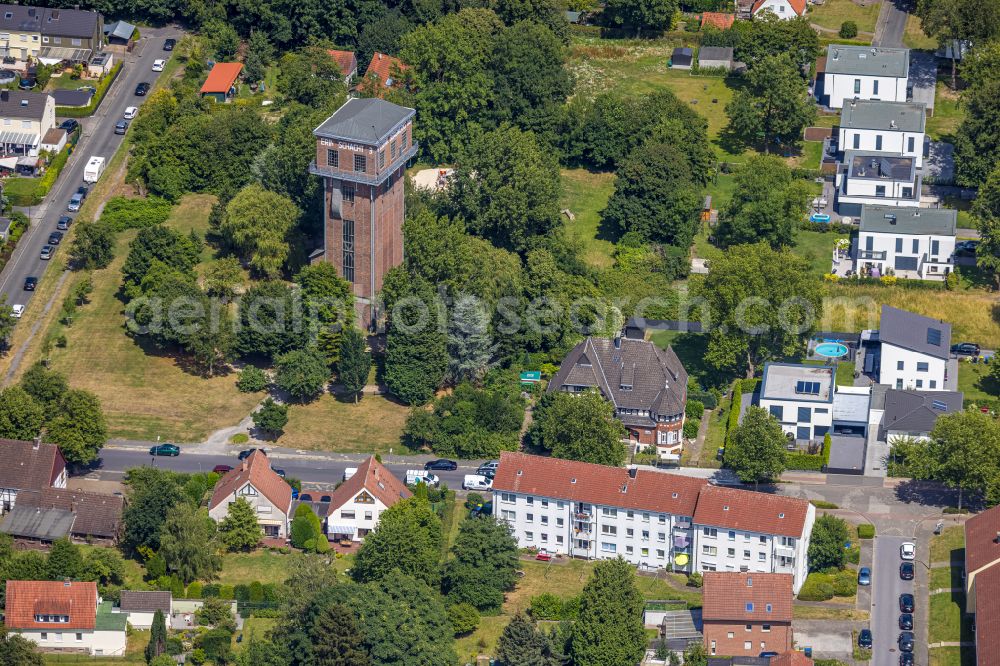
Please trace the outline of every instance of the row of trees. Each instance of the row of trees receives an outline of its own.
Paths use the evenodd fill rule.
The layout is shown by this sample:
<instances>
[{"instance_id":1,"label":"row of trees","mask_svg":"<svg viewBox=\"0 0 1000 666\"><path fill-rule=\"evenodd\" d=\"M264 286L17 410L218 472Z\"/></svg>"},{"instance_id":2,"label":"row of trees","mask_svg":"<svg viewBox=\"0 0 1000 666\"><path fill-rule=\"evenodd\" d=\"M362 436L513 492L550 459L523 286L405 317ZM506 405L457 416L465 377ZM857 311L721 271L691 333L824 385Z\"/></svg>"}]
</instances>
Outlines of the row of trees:
<instances>
[{"instance_id":1,"label":"row of trees","mask_svg":"<svg viewBox=\"0 0 1000 666\"><path fill-rule=\"evenodd\" d=\"M54 540L48 553L32 550L15 550L11 535L0 534L0 602L3 601L7 580L59 580L68 579L96 582L102 596L108 599L117 599L125 578L125 562L117 550L101 548L89 549L85 555L81 548L65 538Z\"/></svg>"}]
</instances>

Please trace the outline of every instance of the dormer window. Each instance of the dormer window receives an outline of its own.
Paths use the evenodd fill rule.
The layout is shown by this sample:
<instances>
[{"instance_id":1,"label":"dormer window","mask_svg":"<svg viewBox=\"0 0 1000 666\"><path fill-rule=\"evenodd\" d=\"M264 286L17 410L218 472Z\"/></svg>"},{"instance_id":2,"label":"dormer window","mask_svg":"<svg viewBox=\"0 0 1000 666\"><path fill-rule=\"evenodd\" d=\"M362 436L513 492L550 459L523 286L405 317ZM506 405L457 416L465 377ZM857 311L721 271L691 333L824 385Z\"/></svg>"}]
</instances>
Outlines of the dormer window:
<instances>
[{"instance_id":1,"label":"dormer window","mask_svg":"<svg viewBox=\"0 0 1000 666\"><path fill-rule=\"evenodd\" d=\"M249 496L254 496L259 495L257 491L252 485L248 484L241 488L239 494Z\"/></svg>"},{"instance_id":2,"label":"dormer window","mask_svg":"<svg viewBox=\"0 0 1000 666\"><path fill-rule=\"evenodd\" d=\"M374 499L367 491L363 491L355 497L355 503L366 504L374 504Z\"/></svg>"},{"instance_id":3,"label":"dormer window","mask_svg":"<svg viewBox=\"0 0 1000 666\"><path fill-rule=\"evenodd\" d=\"M43 623L69 623L69 615L45 614L37 614L34 616L36 622Z\"/></svg>"},{"instance_id":4,"label":"dormer window","mask_svg":"<svg viewBox=\"0 0 1000 666\"><path fill-rule=\"evenodd\" d=\"M630 384L621 384L620 386L620 390L627 391L631 391L634 387Z\"/></svg>"},{"instance_id":5,"label":"dormer window","mask_svg":"<svg viewBox=\"0 0 1000 666\"><path fill-rule=\"evenodd\" d=\"M12 12L5 12L4 18L9 20L10 19L12 18Z\"/></svg>"}]
</instances>

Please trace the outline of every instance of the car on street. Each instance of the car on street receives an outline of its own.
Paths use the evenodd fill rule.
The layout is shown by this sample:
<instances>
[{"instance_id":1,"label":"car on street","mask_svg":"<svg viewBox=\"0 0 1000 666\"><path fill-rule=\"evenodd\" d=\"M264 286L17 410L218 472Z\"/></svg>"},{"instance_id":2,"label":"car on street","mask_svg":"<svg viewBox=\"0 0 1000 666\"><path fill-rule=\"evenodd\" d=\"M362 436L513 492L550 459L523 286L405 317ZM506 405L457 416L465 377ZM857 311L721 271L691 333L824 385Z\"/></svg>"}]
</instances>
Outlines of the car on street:
<instances>
[{"instance_id":1,"label":"car on street","mask_svg":"<svg viewBox=\"0 0 1000 666\"><path fill-rule=\"evenodd\" d=\"M74 193L69 201L67 205L67 210L71 212L78 212L83 202L84 197L78 193Z\"/></svg>"},{"instance_id":2,"label":"car on street","mask_svg":"<svg viewBox=\"0 0 1000 666\"><path fill-rule=\"evenodd\" d=\"M908 631L913 629L913 615L909 613L904 613L899 616L898 623L899 629L902 630Z\"/></svg>"},{"instance_id":3,"label":"car on street","mask_svg":"<svg viewBox=\"0 0 1000 666\"><path fill-rule=\"evenodd\" d=\"M899 666L915 666L914 657L912 653L907 653L903 652L905 653L900 653L899 660Z\"/></svg>"},{"instance_id":4,"label":"car on street","mask_svg":"<svg viewBox=\"0 0 1000 666\"><path fill-rule=\"evenodd\" d=\"M488 476L492 478L495 474L499 466L499 460L490 460L480 465L477 470L477 474Z\"/></svg>"},{"instance_id":5,"label":"car on street","mask_svg":"<svg viewBox=\"0 0 1000 666\"><path fill-rule=\"evenodd\" d=\"M138 112L138 108L134 106L130 106L125 109L123 116L124 120L131 120L135 118Z\"/></svg>"},{"instance_id":6,"label":"car on street","mask_svg":"<svg viewBox=\"0 0 1000 666\"><path fill-rule=\"evenodd\" d=\"M866 628L860 631L858 637L858 646L862 648L871 648L873 643L873 638L871 630Z\"/></svg>"},{"instance_id":7,"label":"car on street","mask_svg":"<svg viewBox=\"0 0 1000 666\"><path fill-rule=\"evenodd\" d=\"M914 644L914 633L909 631L905 631L900 633L897 641L900 652L913 652Z\"/></svg>"},{"instance_id":8,"label":"car on street","mask_svg":"<svg viewBox=\"0 0 1000 666\"><path fill-rule=\"evenodd\" d=\"M36 277L30 276L25 278L23 289L26 291L34 291L37 286L38 278Z\"/></svg>"},{"instance_id":9,"label":"car on street","mask_svg":"<svg viewBox=\"0 0 1000 666\"><path fill-rule=\"evenodd\" d=\"M80 125L79 121L72 119L66 119L61 123L59 127L64 130L68 133L72 133L78 129Z\"/></svg>"},{"instance_id":10,"label":"car on street","mask_svg":"<svg viewBox=\"0 0 1000 666\"><path fill-rule=\"evenodd\" d=\"M915 559L915 544L911 542L904 542L900 547L900 556L902 560L911 561Z\"/></svg>"},{"instance_id":11,"label":"car on street","mask_svg":"<svg viewBox=\"0 0 1000 666\"><path fill-rule=\"evenodd\" d=\"M951 346L950 352L959 356L978 356L980 353L980 345L973 343L963 342Z\"/></svg>"},{"instance_id":12,"label":"car on street","mask_svg":"<svg viewBox=\"0 0 1000 666\"><path fill-rule=\"evenodd\" d=\"M40 252L40 259L45 260L50 260L54 253L54 247L48 245L44 245Z\"/></svg>"},{"instance_id":13,"label":"car on street","mask_svg":"<svg viewBox=\"0 0 1000 666\"><path fill-rule=\"evenodd\" d=\"M23 314L25 307L23 304L13 304L11 310L11 317L16 318L21 318Z\"/></svg>"},{"instance_id":14,"label":"car on street","mask_svg":"<svg viewBox=\"0 0 1000 666\"><path fill-rule=\"evenodd\" d=\"M858 585L863 586L867 586L871 585L871 571L869 567L860 567L858 574Z\"/></svg>"},{"instance_id":15,"label":"car on street","mask_svg":"<svg viewBox=\"0 0 1000 666\"><path fill-rule=\"evenodd\" d=\"M162 72L165 66L166 60L162 59L155 59L152 65L152 71L157 72Z\"/></svg>"},{"instance_id":16,"label":"car on street","mask_svg":"<svg viewBox=\"0 0 1000 666\"><path fill-rule=\"evenodd\" d=\"M115 125L114 133L117 135L122 135L126 134L129 124L126 120L118 120Z\"/></svg>"},{"instance_id":17,"label":"car on street","mask_svg":"<svg viewBox=\"0 0 1000 666\"><path fill-rule=\"evenodd\" d=\"M233 468L232 466L223 464L218 465L214 466L212 472L220 474L224 474L232 470Z\"/></svg>"},{"instance_id":18,"label":"car on street","mask_svg":"<svg viewBox=\"0 0 1000 666\"><path fill-rule=\"evenodd\" d=\"M175 457L179 455L180 451L180 447L173 444L160 444L150 447L149 451L151 456L171 456Z\"/></svg>"},{"instance_id":19,"label":"car on street","mask_svg":"<svg viewBox=\"0 0 1000 666\"><path fill-rule=\"evenodd\" d=\"M904 593L899 595L899 608L901 613L913 613L915 608L913 595L908 593Z\"/></svg>"},{"instance_id":20,"label":"car on street","mask_svg":"<svg viewBox=\"0 0 1000 666\"><path fill-rule=\"evenodd\" d=\"M147 82L140 82L135 89L135 96L145 96L149 92L150 88L150 84Z\"/></svg>"},{"instance_id":21,"label":"car on street","mask_svg":"<svg viewBox=\"0 0 1000 666\"><path fill-rule=\"evenodd\" d=\"M242 451L238 454L238 458L240 461L244 460L250 456L253 452L258 450L262 453L266 455L266 449L251 448Z\"/></svg>"},{"instance_id":22,"label":"car on street","mask_svg":"<svg viewBox=\"0 0 1000 666\"><path fill-rule=\"evenodd\" d=\"M435 459L427 462L423 465L425 470L456 470L458 466L456 462L448 459Z\"/></svg>"},{"instance_id":23,"label":"car on street","mask_svg":"<svg viewBox=\"0 0 1000 666\"><path fill-rule=\"evenodd\" d=\"M85 199L89 193L89 187L86 185L80 185L77 190L77 194L79 194Z\"/></svg>"},{"instance_id":24,"label":"car on street","mask_svg":"<svg viewBox=\"0 0 1000 666\"><path fill-rule=\"evenodd\" d=\"M465 475L463 481L462 488L465 490L481 490L488 491L492 489L492 479L482 475Z\"/></svg>"},{"instance_id":25,"label":"car on street","mask_svg":"<svg viewBox=\"0 0 1000 666\"><path fill-rule=\"evenodd\" d=\"M68 216L61 216L58 220L56 226L57 230L65 231L69 229L69 227L72 222L72 217Z\"/></svg>"},{"instance_id":26,"label":"car on street","mask_svg":"<svg viewBox=\"0 0 1000 666\"><path fill-rule=\"evenodd\" d=\"M909 561L905 561L900 564L899 573L901 580L913 580L914 576L914 567L913 562Z\"/></svg>"},{"instance_id":27,"label":"car on street","mask_svg":"<svg viewBox=\"0 0 1000 666\"><path fill-rule=\"evenodd\" d=\"M279 477L284 478L286 477L286 473L284 469L276 468L272 466L271 468L273 472L277 474Z\"/></svg>"},{"instance_id":28,"label":"car on street","mask_svg":"<svg viewBox=\"0 0 1000 666\"><path fill-rule=\"evenodd\" d=\"M172 51L176 45L176 39L170 38L165 40L163 48L164 51Z\"/></svg>"},{"instance_id":29,"label":"car on street","mask_svg":"<svg viewBox=\"0 0 1000 666\"><path fill-rule=\"evenodd\" d=\"M53 245L59 245L64 235L62 231L56 231L51 233L48 239L48 244Z\"/></svg>"}]
</instances>

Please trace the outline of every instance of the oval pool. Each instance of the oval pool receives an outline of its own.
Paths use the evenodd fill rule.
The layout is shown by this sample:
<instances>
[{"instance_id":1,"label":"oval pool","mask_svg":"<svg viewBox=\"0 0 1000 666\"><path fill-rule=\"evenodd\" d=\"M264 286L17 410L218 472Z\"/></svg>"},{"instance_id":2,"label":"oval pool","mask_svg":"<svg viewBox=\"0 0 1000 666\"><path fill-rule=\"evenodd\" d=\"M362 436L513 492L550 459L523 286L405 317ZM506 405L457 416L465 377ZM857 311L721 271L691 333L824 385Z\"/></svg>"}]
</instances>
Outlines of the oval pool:
<instances>
[{"instance_id":1,"label":"oval pool","mask_svg":"<svg viewBox=\"0 0 1000 666\"><path fill-rule=\"evenodd\" d=\"M838 358L847 355L848 351L847 347L841 343L831 342L822 342L814 347L814 352L818 355L830 358Z\"/></svg>"}]
</instances>

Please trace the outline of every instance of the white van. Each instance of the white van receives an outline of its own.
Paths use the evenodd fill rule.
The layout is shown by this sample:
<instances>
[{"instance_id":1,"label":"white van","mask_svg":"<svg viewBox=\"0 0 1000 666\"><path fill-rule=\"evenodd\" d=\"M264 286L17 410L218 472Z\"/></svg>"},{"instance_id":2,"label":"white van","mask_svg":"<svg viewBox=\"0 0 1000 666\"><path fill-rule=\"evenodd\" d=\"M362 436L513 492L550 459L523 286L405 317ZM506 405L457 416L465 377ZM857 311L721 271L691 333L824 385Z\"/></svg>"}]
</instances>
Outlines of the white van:
<instances>
[{"instance_id":1,"label":"white van","mask_svg":"<svg viewBox=\"0 0 1000 666\"><path fill-rule=\"evenodd\" d=\"M485 476L477 474L469 474L464 476L462 487L465 490L480 490L489 491L492 487L492 480Z\"/></svg>"},{"instance_id":2,"label":"white van","mask_svg":"<svg viewBox=\"0 0 1000 666\"><path fill-rule=\"evenodd\" d=\"M349 467L344 470L343 480L346 481L350 479L359 469L355 467Z\"/></svg>"},{"instance_id":3,"label":"white van","mask_svg":"<svg viewBox=\"0 0 1000 666\"><path fill-rule=\"evenodd\" d=\"M421 482L425 483L427 485L437 487L440 481L437 476L425 470L410 469L406 471L405 481L407 486L414 486Z\"/></svg>"}]
</instances>

